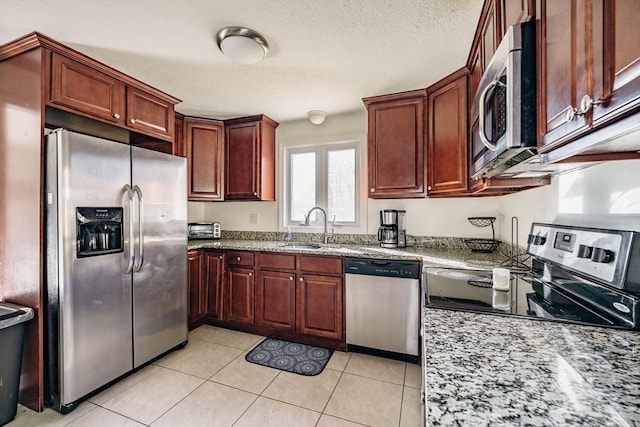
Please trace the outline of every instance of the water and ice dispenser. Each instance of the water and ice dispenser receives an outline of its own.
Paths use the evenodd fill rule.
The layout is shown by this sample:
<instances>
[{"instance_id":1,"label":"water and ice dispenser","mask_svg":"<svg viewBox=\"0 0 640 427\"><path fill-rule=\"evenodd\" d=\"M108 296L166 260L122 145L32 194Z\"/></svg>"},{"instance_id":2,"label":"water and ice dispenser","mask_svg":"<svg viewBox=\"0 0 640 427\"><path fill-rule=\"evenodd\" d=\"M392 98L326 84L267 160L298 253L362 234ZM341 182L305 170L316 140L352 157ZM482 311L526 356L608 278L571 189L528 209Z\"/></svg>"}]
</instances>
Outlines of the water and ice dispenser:
<instances>
[{"instance_id":1,"label":"water and ice dispenser","mask_svg":"<svg viewBox=\"0 0 640 427\"><path fill-rule=\"evenodd\" d=\"M76 210L77 246L77 258L115 253L123 251L123 209L120 207L78 207Z\"/></svg>"}]
</instances>

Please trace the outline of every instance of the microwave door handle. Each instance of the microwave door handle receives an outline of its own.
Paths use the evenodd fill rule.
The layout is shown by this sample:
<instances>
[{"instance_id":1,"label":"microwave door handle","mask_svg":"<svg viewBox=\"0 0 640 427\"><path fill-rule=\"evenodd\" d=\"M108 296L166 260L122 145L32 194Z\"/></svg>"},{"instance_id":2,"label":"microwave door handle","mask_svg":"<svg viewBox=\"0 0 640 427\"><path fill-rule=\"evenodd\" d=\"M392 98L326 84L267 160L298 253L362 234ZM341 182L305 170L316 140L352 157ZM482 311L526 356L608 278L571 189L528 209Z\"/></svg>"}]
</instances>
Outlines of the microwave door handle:
<instances>
[{"instance_id":1,"label":"microwave door handle","mask_svg":"<svg viewBox=\"0 0 640 427\"><path fill-rule=\"evenodd\" d=\"M499 83L497 79L492 82L484 88L479 97L479 124L479 136L484 146L491 151L497 151L497 145L493 144L487 137L485 131L484 123L485 103L485 98L488 92L492 89Z\"/></svg>"},{"instance_id":2,"label":"microwave door handle","mask_svg":"<svg viewBox=\"0 0 640 427\"><path fill-rule=\"evenodd\" d=\"M126 197L128 205L127 208L129 212L128 225L129 231L129 235L128 254L125 258L127 264L122 266L122 270L124 274L128 274L132 272L134 264L134 258L135 256L133 247L134 243L134 224L133 201L133 193L131 187L127 184L122 188L120 197L121 202L126 194ZM124 206L124 202L122 205Z\"/></svg>"},{"instance_id":3,"label":"microwave door handle","mask_svg":"<svg viewBox=\"0 0 640 427\"><path fill-rule=\"evenodd\" d=\"M138 272L141 271L144 261L144 249L143 214L144 205L143 200L143 195L141 190L139 186L135 185L133 187L133 192L137 197L137 216L136 223L138 235L138 248L139 258L137 258L134 267L134 272Z\"/></svg>"}]
</instances>

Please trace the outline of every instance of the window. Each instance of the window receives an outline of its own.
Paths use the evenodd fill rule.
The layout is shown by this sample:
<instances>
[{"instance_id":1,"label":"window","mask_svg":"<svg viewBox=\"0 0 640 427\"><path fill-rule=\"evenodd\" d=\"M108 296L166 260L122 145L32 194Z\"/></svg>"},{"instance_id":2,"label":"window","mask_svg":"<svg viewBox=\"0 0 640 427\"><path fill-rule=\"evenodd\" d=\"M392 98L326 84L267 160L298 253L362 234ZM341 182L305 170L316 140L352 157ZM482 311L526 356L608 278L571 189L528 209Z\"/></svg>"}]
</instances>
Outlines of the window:
<instances>
[{"instance_id":1,"label":"window","mask_svg":"<svg viewBox=\"0 0 640 427\"><path fill-rule=\"evenodd\" d=\"M360 199L363 193L361 189L362 138L351 138L342 141L318 143L311 145L284 146L283 155L283 172L282 223L284 227L297 227L305 221L305 216L312 207L319 206L327 211L329 224L335 220L336 230L340 232L362 231L364 227L362 210L364 203ZM324 219L321 212L315 211L310 219L310 225L322 227Z\"/></svg>"}]
</instances>

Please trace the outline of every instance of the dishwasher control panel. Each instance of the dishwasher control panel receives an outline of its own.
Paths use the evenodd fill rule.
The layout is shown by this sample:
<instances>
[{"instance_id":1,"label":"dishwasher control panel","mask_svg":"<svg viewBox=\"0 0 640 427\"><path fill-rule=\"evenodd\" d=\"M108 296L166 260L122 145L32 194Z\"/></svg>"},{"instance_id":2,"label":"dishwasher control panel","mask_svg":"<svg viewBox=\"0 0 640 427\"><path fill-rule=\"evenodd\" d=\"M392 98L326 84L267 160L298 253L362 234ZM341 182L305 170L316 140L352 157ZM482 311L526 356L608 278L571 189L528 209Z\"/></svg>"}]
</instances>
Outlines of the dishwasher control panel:
<instances>
[{"instance_id":1,"label":"dishwasher control panel","mask_svg":"<svg viewBox=\"0 0 640 427\"><path fill-rule=\"evenodd\" d=\"M346 258L344 265L346 274L356 274L374 276L405 278L416 279L420 278L421 271L420 262L416 261L392 260L386 259L364 258Z\"/></svg>"}]
</instances>

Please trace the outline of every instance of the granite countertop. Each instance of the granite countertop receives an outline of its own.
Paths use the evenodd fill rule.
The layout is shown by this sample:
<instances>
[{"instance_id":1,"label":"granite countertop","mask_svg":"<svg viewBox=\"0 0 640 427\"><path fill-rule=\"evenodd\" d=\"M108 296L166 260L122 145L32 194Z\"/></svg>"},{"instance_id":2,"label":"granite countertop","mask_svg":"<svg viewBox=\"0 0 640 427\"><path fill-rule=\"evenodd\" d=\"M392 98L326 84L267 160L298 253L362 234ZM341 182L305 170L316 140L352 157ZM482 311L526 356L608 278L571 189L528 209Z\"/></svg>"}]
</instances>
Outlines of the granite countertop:
<instances>
[{"instance_id":1,"label":"granite countertop","mask_svg":"<svg viewBox=\"0 0 640 427\"><path fill-rule=\"evenodd\" d=\"M522 425L545 426L640 426L640 334L636 332L525 319L430 308L425 308L424 357L427 425L503 426Z\"/></svg>"},{"instance_id":2,"label":"granite countertop","mask_svg":"<svg viewBox=\"0 0 640 427\"><path fill-rule=\"evenodd\" d=\"M305 248L299 246L309 243L305 242L286 243L282 241L222 239L224 240L189 240L188 249L214 249L260 251L291 253L300 253L368 258L407 260L422 260L424 267L447 267L481 269L490 269L498 265L506 258L497 252L491 253L475 253L468 249L456 248L432 248L412 247L392 249L382 248L378 246L356 245L322 244L320 248Z\"/></svg>"}]
</instances>

